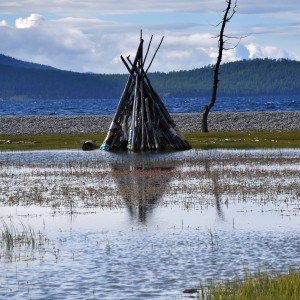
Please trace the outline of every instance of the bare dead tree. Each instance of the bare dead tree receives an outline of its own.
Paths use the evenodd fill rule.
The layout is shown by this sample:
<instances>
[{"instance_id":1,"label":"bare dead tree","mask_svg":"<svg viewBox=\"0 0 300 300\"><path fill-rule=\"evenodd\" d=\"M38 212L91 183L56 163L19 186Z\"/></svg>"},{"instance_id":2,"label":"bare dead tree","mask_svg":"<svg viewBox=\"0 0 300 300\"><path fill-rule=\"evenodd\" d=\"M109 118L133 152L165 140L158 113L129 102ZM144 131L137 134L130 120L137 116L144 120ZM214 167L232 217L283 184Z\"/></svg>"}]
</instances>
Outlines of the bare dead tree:
<instances>
[{"instance_id":1,"label":"bare dead tree","mask_svg":"<svg viewBox=\"0 0 300 300\"><path fill-rule=\"evenodd\" d=\"M221 26L219 35L215 37L219 39L218 44L219 51L217 61L215 65L214 71L213 84L211 99L209 104L205 106L202 115L202 132L208 132L208 115L210 111L214 105L217 98L217 91L219 80L219 68L222 60L223 50L228 50L233 49L237 47L238 43L233 47L229 48L225 48L225 43L230 39L235 37L230 37L224 34L226 25L231 20L234 15L236 11L237 4L237 0L235 0L233 8L231 8L232 4L232 0L226 0L227 7L224 11L224 15L222 21L216 25L217 27Z\"/></svg>"}]
</instances>

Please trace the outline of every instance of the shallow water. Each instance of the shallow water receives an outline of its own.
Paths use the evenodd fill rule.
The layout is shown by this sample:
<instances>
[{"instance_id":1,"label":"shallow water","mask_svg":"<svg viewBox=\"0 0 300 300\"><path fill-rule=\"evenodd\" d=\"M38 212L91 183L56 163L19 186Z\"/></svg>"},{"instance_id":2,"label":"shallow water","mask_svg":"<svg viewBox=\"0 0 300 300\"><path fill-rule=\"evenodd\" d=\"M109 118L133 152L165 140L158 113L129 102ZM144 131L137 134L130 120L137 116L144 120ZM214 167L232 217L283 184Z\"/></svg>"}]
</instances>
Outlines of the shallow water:
<instances>
[{"instance_id":1,"label":"shallow water","mask_svg":"<svg viewBox=\"0 0 300 300\"><path fill-rule=\"evenodd\" d=\"M217 281L243 275L246 269L252 271L273 269L286 272L291 266L299 267L300 263L300 184L300 150L210 151L191 151L147 155L139 154L119 154L96 151L89 152L65 151L0 152L0 219L17 227L22 223L32 226L36 233L48 239L33 249L19 244L10 252L0 243L0 298L25 299L171 299L183 297L183 289L196 287L211 280Z\"/></svg>"}]
</instances>

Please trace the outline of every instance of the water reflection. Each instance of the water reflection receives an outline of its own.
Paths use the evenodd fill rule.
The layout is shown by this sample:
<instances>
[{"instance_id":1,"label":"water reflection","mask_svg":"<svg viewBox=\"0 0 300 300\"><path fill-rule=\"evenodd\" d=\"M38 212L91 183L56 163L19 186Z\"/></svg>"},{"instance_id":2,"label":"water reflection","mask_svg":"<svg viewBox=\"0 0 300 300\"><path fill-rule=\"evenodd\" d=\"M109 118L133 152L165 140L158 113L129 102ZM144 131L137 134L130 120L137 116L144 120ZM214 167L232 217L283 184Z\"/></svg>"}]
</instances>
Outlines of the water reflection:
<instances>
[{"instance_id":1,"label":"water reflection","mask_svg":"<svg viewBox=\"0 0 300 300\"><path fill-rule=\"evenodd\" d=\"M170 299L179 298L183 290L196 287L207 280L226 280L236 275L243 276L246 267L250 272L260 270L264 266L283 271L300 264L299 201L299 189L300 175L299 150L228 151L214 150L148 155L117 155L113 153L73 151L0 153L0 228L2 219L7 223L22 229L22 224L29 225L44 237L41 248L15 248L10 257L11 264L7 263L0 246L0 299L60 299L64 298L83 299Z\"/></svg>"},{"instance_id":2,"label":"water reflection","mask_svg":"<svg viewBox=\"0 0 300 300\"><path fill-rule=\"evenodd\" d=\"M177 166L174 162L166 161L162 161L157 164L150 164L146 162L133 160L125 164L115 163L111 163L112 174L118 187L120 194L124 201L130 215L131 220L140 222L146 224L149 216L152 215L153 211L168 188L172 176L170 176Z\"/></svg>"},{"instance_id":3,"label":"water reflection","mask_svg":"<svg viewBox=\"0 0 300 300\"><path fill-rule=\"evenodd\" d=\"M212 172L211 176L212 180L212 192L215 199L216 210L218 219L224 222L226 221L224 212L221 205L221 200L220 185L219 183L220 177L219 173L215 171L211 171L211 167L209 162L207 160L204 165L206 172L208 173Z\"/></svg>"}]
</instances>

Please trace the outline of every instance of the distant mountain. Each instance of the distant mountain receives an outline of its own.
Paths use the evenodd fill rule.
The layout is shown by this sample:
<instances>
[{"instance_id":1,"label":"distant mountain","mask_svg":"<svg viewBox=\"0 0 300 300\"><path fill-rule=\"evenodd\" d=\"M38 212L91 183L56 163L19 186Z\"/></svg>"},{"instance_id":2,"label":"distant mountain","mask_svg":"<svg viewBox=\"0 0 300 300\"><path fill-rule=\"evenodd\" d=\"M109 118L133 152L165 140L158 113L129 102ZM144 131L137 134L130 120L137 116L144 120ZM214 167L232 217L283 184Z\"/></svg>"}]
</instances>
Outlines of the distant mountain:
<instances>
[{"instance_id":1,"label":"distant mountain","mask_svg":"<svg viewBox=\"0 0 300 300\"><path fill-rule=\"evenodd\" d=\"M121 97L128 75L115 74L111 75L72 72L59 70L52 67L21 61L0 54L0 99L108 99ZM285 95L291 95L300 94L300 62L283 59L279 60L267 59L256 59L252 60L246 60L223 64L220 69L220 80L218 92L218 96ZM203 68L186 71L163 73L150 73L149 77L155 90L163 97L195 97L210 96L213 76L213 66L208 66Z\"/></svg>"},{"instance_id":2,"label":"distant mountain","mask_svg":"<svg viewBox=\"0 0 300 300\"><path fill-rule=\"evenodd\" d=\"M27 62L13 58L12 57L1 54L0 55L0 65L13 66L11 67L29 68L46 70L55 70L55 68L50 66L39 64L35 63Z\"/></svg>"},{"instance_id":3,"label":"distant mountain","mask_svg":"<svg viewBox=\"0 0 300 300\"><path fill-rule=\"evenodd\" d=\"M220 68L218 91L218 96L228 96L283 95L295 95L300 94L300 62L284 59L277 60L271 59L255 59L251 60L245 60L222 64ZM160 73L154 74L152 81L157 90L164 94L169 94L178 97L185 97L186 94L190 97L206 96L211 94L213 79L213 72L214 66L208 66L203 68L186 71L173 72L166 74Z\"/></svg>"}]
</instances>

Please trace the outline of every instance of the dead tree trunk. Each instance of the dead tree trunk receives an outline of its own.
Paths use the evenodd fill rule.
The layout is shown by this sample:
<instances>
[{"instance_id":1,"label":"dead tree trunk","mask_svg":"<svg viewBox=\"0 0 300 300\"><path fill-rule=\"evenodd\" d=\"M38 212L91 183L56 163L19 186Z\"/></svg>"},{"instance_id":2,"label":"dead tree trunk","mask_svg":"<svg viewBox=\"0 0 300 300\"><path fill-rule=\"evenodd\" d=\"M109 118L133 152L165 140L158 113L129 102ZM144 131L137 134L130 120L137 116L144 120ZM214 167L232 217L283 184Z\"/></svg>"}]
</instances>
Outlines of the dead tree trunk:
<instances>
[{"instance_id":1,"label":"dead tree trunk","mask_svg":"<svg viewBox=\"0 0 300 300\"><path fill-rule=\"evenodd\" d=\"M223 50L228 50L224 48L224 42L225 44L224 37L224 33L226 25L231 19L235 13L236 4L236 0L234 6L234 7L231 13L230 13L232 1L230 0L226 0L227 4L227 8L224 10L224 14L223 19L217 26L221 25L221 27L219 35L217 36L219 39L218 45L219 49L217 61L214 70L213 86L212 91L211 99L209 104L205 106L202 115L202 132L208 132L208 115L210 111L214 105L217 98L217 91L219 80L219 68L222 60Z\"/></svg>"}]
</instances>

